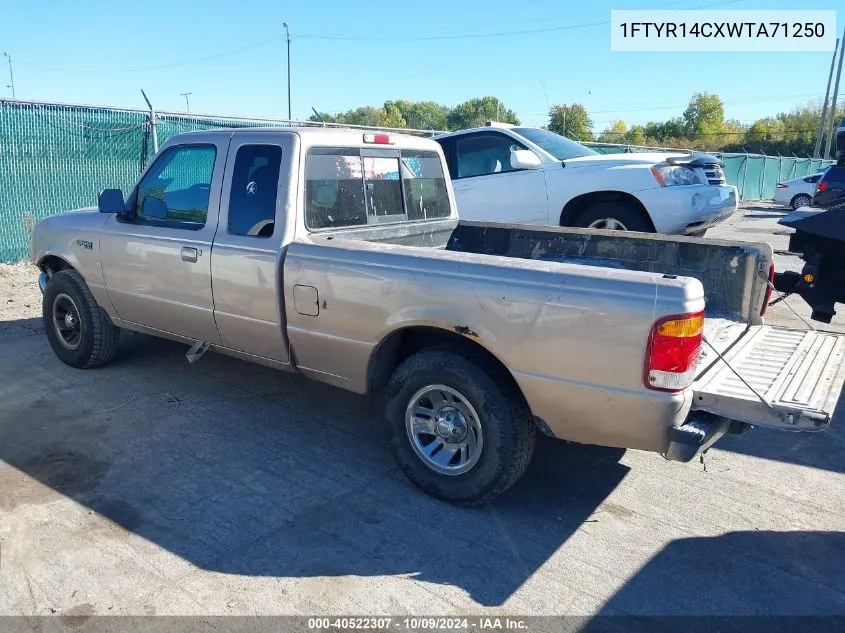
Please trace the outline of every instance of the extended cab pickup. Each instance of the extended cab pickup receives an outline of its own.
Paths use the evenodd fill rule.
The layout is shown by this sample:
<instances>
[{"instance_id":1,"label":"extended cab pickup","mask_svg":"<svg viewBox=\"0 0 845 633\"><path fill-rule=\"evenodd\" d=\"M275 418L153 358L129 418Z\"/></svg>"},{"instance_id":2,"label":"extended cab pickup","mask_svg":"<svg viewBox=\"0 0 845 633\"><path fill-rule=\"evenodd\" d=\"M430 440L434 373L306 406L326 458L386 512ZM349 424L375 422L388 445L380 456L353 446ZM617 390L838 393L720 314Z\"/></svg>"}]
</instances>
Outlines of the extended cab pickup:
<instances>
[{"instance_id":1,"label":"extended cab pickup","mask_svg":"<svg viewBox=\"0 0 845 633\"><path fill-rule=\"evenodd\" d=\"M57 215L39 222L33 233L33 260L42 269L43 315L48 340L61 361L81 369L100 365L113 358L121 328L186 342L190 362L210 349L304 375L357 393L383 393L389 440L405 473L424 491L449 501L471 503L492 499L516 481L530 461L537 430L565 440L652 451L686 462L726 433L754 424L797 430L821 430L828 424L844 380L842 336L768 327L760 317L769 295L772 257L770 246L617 232L459 222L442 152L434 140L356 131L284 128L196 132L170 138L127 197L112 188L99 195L99 207Z\"/></svg>"}]
</instances>

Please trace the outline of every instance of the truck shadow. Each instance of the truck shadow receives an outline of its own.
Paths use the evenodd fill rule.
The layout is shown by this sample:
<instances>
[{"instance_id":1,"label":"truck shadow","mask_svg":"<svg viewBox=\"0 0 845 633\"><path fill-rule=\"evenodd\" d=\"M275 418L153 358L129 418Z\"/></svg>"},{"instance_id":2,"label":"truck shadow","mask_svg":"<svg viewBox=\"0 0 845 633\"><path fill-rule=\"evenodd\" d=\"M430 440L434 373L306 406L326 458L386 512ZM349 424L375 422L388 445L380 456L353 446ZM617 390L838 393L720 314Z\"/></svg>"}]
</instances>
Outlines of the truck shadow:
<instances>
[{"instance_id":1,"label":"truck shadow","mask_svg":"<svg viewBox=\"0 0 845 633\"><path fill-rule=\"evenodd\" d=\"M769 631L832 630L833 617L845 624L845 571L840 563L845 559L845 533L805 531L786 532L764 531L729 532L721 536L679 539L671 542L639 570L604 606L582 631L653 631L657 630L722 631L765 630ZM803 622L789 617L806 617Z\"/></svg>"},{"instance_id":2,"label":"truck shadow","mask_svg":"<svg viewBox=\"0 0 845 633\"><path fill-rule=\"evenodd\" d=\"M450 506L419 493L398 471L387 448L377 403L294 376L212 354L188 367L183 346L138 335L128 335L121 357L106 368L82 372L64 366L54 357L43 336L25 335L4 342L6 355L0 369L0 459L61 494L70 497L127 530L201 568L231 574L281 577L407 575L424 582L460 586L481 605L500 605L584 523L630 470L619 462L623 450L569 445L541 438L535 458L524 479L495 503L470 509ZM17 504L56 501L48 489L44 498L0 499L0 508L12 512Z\"/></svg>"}]
</instances>

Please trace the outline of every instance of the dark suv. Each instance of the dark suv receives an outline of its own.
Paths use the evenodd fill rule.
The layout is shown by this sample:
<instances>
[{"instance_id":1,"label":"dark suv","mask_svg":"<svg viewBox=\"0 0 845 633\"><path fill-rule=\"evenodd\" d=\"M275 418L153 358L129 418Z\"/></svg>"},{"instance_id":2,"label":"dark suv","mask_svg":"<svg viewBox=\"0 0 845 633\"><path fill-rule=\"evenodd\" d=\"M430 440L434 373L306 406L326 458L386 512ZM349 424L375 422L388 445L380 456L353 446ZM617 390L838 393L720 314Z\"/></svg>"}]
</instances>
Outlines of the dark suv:
<instances>
[{"instance_id":1,"label":"dark suv","mask_svg":"<svg viewBox=\"0 0 845 633\"><path fill-rule=\"evenodd\" d=\"M832 166L827 170L817 184L816 192L813 198L812 206L827 209L845 209L845 163L840 163Z\"/></svg>"},{"instance_id":2,"label":"dark suv","mask_svg":"<svg viewBox=\"0 0 845 633\"><path fill-rule=\"evenodd\" d=\"M829 168L819 180L811 206L827 209L845 209L845 117L841 122L836 134L836 149L837 163Z\"/></svg>"}]
</instances>

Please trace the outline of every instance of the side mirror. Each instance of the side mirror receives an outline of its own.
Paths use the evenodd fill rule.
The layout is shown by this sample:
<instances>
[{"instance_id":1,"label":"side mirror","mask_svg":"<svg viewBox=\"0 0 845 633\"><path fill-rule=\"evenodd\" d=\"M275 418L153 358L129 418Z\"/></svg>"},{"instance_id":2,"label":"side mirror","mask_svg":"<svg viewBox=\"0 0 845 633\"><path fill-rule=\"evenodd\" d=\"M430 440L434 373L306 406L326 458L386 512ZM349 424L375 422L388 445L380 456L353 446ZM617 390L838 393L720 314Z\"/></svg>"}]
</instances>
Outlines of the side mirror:
<instances>
[{"instance_id":1,"label":"side mirror","mask_svg":"<svg viewBox=\"0 0 845 633\"><path fill-rule=\"evenodd\" d=\"M143 201L141 210L145 218L164 220L167 220L167 207L164 201L154 196L146 196Z\"/></svg>"},{"instance_id":2,"label":"side mirror","mask_svg":"<svg viewBox=\"0 0 845 633\"><path fill-rule=\"evenodd\" d=\"M98 195L98 210L102 213L113 213L121 215L125 213L125 207L123 195L120 189L106 189Z\"/></svg>"},{"instance_id":3,"label":"side mirror","mask_svg":"<svg viewBox=\"0 0 845 633\"><path fill-rule=\"evenodd\" d=\"M512 169L535 169L541 167L543 161L535 153L529 150L513 150L510 154L510 161Z\"/></svg>"}]
</instances>

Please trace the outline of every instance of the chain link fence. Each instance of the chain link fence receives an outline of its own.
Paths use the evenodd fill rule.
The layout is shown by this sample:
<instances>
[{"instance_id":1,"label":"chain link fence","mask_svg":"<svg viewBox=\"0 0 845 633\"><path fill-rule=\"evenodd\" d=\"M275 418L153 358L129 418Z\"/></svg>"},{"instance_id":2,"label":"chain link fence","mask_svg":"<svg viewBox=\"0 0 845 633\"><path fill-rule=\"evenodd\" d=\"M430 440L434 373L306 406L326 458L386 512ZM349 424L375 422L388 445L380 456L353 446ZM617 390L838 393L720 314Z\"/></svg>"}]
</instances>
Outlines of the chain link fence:
<instances>
[{"instance_id":1,"label":"chain link fence","mask_svg":"<svg viewBox=\"0 0 845 633\"><path fill-rule=\"evenodd\" d=\"M5 100L0 100L0 262L13 262L28 257L30 250L30 232L38 220L66 210L95 205L98 192L107 187L118 187L126 192L134 186L142 169L153 156L152 113L146 110ZM738 186L744 200L772 198L776 182L812 173L830 161L737 154L722 154L727 181ZM175 134L197 130L241 127L300 126L361 127L288 120L208 116L166 112L155 114L155 128L159 144ZM679 151L671 149L587 143L603 153L654 151ZM374 128L429 136L432 131L384 128Z\"/></svg>"}]
</instances>

